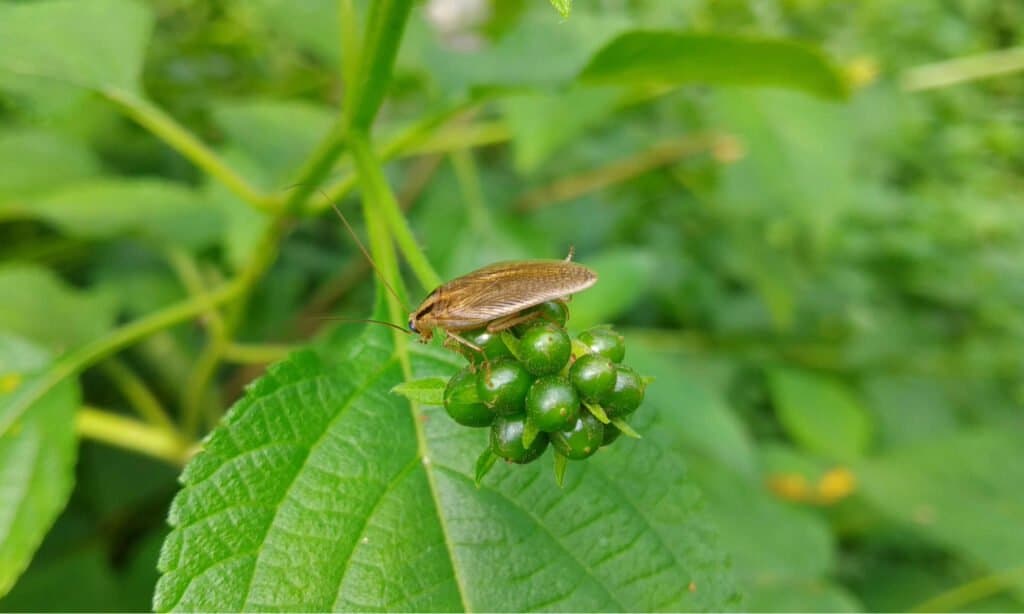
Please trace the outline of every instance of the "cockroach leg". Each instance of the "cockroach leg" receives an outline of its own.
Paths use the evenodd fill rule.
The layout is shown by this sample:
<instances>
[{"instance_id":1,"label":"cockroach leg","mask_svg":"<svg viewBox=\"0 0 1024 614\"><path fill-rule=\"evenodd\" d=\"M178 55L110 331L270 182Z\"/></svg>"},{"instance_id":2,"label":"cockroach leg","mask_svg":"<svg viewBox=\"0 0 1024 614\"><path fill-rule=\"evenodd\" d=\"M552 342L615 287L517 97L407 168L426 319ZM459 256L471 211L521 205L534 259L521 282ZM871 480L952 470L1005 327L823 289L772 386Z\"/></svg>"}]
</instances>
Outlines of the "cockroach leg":
<instances>
[{"instance_id":1,"label":"cockroach leg","mask_svg":"<svg viewBox=\"0 0 1024 614\"><path fill-rule=\"evenodd\" d=\"M575 253L575 249L574 245L570 245L569 249L568 254L565 259L566 262L570 262L573 258Z\"/></svg>"},{"instance_id":2,"label":"cockroach leg","mask_svg":"<svg viewBox=\"0 0 1024 614\"><path fill-rule=\"evenodd\" d=\"M491 333L497 333L523 323L529 322L543 315L538 311L520 312L499 318L488 323L486 330Z\"/></svg>"},{"instance_id":3,"label":"cockroach leg","mask_svg":"<svg viewBox=\"0 0 1024 614\"><path fill-rule=\"evenodd\" d=\"M477 352L486 359L483 348L473 343L450 330L445 330L447 341L447 339L451 339Z\"/></svg>"}]
</instances>

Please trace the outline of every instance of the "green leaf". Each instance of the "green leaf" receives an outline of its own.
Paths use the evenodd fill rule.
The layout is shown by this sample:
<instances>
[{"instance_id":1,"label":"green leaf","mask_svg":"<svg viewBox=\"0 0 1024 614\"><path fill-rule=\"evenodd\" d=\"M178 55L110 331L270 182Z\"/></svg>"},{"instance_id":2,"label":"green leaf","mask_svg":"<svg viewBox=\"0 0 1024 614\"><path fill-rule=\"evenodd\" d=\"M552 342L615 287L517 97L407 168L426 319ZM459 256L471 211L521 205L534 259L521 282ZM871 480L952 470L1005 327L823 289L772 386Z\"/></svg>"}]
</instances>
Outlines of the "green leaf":
<instances>
[{"instance_id":1,"label":"green leaf","mask_svg":"<svg viewBox=\"0 0 1024 614\"><path fill-rule=\"evenodd\" d=\"M868 500L888 515L935 542L997 572L1020 568L1024 563L1024 531L1019 530L1024 513L1024 456L1021 446L1024 429L1018 424L1008 424L1002 428L968 431L899 449L854 465L861 491ZM1017 580L1014 584L1018 596L1024 595L1024 581Z\"/></svg>"},{"instance_id":2,"label":"green leaf","mask_svg":"<svg viewBox=\"0 0 1024 614\"><path fill-rule=\"evenodd\" d=\"M770 374L772 396L778 418L792 439L805 448L829 458L848 462L864 454L870 441L872 425L869 415L850 391L841 383L810 372L791 370L776 370Z\"/></svg>"},{"instance_id":3,"label":"green leaf","mask_svg":"<svg viewBox=\"0 0 1024 614\"><path fill-rule=\"evenodd\" d=\"M336 66L340 65L339 21L337 0L304 0L300 3L289 0L249 0L232 9L248 13L251 19L266 28L269 35L285 37L294 42L298 47L311 52Z\"/></svg>"},{"instance_id":4,"label":"green leaf","mask_svg":"<svg viewBox=\"0 0 1024 614\"><path fill-rule=\"evenodd\" d=\"M564 479L569 459L557 451L553 451L553 468L555 480L560 489L564 486Z\"/></svg>"},{"instance_id":5,"label":"green leaf","mask_svg":"<svg viewBox=\"0 0 1024 614\"><path fill-rule=\"evenodd\" d=\"M440 406L444 404L444 392L447 385L448 378L441 376L432 376L400 383L390 390L394 393L402 395L411 401L427 405Z\"/></svg>"},{"instance_id":6,"label":"green leaf","mask_svg":"<svg viewBox=\"0 0 1024 614\"><path fill-rule=\"evenodd\" d=\"M789 215L779 222L790 227L805 228L820 242L835 233L844 213L858 203L855 188L861 182L854 169L858 125L848 106L809 97L798 92L742 89L716 91L712 105L714 120L739 139L743 149L743 157L722 168L721 181L713 198L739 215L761 214L779 216L782 211ZM762 287L778 282L780 277L769 259L771 255L752 250L749 259L761 265L768 280L758 282ZM778 252L778 246L768 246Z\"/></svg>"},{"instance_id":7,"label":"green leaf","mask_svg":"<svg viewBox=\"0 0 1024 614\"><path fill-rule=\"evenodd\" d=\"M567 19L571 13L572 0L550 0L551 4L559 13L562 17Z\"/></svg>"},{"instance_id":8,"label":"green leaf","mask_svg":"<svg viewBox=\"0 0 1024 614\"><path fill-rule=\"evenodd\" d=\"M730 85L770 86L801 90L827 98L844 98L848 91L841 72L816 48L790 40L744 37L735 35L690 33L666 31L633 31L622 34L595 54L580 75L580 80L587 83L671 86L693 83Z\"/></svg>"},{"instance_id":9,"label":"green leaf","mask_svg":"<svg viewBox=\"0 0 1024 614\"><path fill-rule=\"evenodd\" d=\"M51 80L93 90L116 89L138 94L143 56L152 25L152 17L144 4L127 0L53 0L44 2L0 4L0 37L8 51L0 55L0 86L23 78Z\"/></svg>"},{"instance_id":10,"label":"green leaf","mask_svg":"<svg viewBox=\"0 0 1024 614\"><path fill-rule=\"evenodd\" d=\"M628 310L641 299L653 281L657 268L657 262L652 253L634 249L616 249L603 252L595 257L586 259L584 263L598 274L600 283L573 297L570 307L571 311L569 325L576 330L580 330L611 321Z\"/></svg>"},{"instance_id":11,"label":"green leaf","mask_svg":"<svg viewBox=\"0 0 1024 614\"><path fill-rule=\"evenodd\" d=\"M583 404L589 412L603 424L609 424L610 420L603 408L598 404L583 402Z\"/></svg>"},{"instance_id":12,"label":"green leaf","mask_svg":"<svg viewBox=\"0 0 1024 614\"><path fill-rule=\"evenodd\" d=\"M0 267L0 330L14 333L47 347L54 352L58 353L97 338L112 327L116 313L114 302L110 296L83 292L71 288L46 268L28 265L9 265Z\"/></svg>"},{"instance_id":13,"label":"green leaf","mask_svg":"<svg viewBox=\"0 0 1024 614\"><path fill-rule=\"evenodd\" d=\"M583 133L611 116L623 96L615 89L576 86L556 93L539 92L518 96L512 96L499 103L513 137L516 168L523 173L530 173L539 169L550 157Z\"/></svg>"},{"instance_id":14,"label":"green leaf","mask_svg":"<svg viewBox=\"0 0 1024 614\"><path fill-rule=\"evenodd\" d=\"M216 123L223 129L228 140L234 147L243 151L248 158L249 165L255 165L259 170L245 174L255 184L276 192L288 189L287 181L293 180L295 171L306 159L329 130L334 120L334 111L328 107L297 101L256 100L232 103L223 102L216 105L213 113Z\"/></svg>"},{"instance_id":15,"label":"green leaf","mask_svg":"<svg viewBox=\"0 0 1024 614\"><path fill-rule=\"evenodd\" d=\"M17 215L23 205L15 199L46 191L96 175L99 171L99 164L92 152L77 142L48 132L24 130L5 130L0 133L0 168L4 169L0 176L0 216Z\"/></svg>"},{"instance_id":16,"label":"green leaf","mask_svg":"<svg viewBox=\"0 0 1024 614\"><path fill-rule=\"evenodd\" d=\"M498 459L498 457L488 445L483 451L478 458L475 467L475 474L474 481L476 486L479 488L483 480L493 467Z\"/></svg>"},{"instance_id":17,"label":"green leaf","mask_svg":"<svg viewBox=\"0 0 1024 614\"><path fill-rule=\"evenodd\" d=\"M89 238L112 238L124 234L134 234L154 242L179 244L195 248L207 246L218 237L221 225L219 212L204 199L202 194L179 183L156 179L123 179L103 178L69 186L28 201L24 208L28 215L51 222L68 235Z\"/></svg>"},{"instance_id":18,"label":"green leaf","mask_svg":"<svg viewBox=\"0 0 1024 614\"><path fill-rule=\"evenodd\" d=\"M611 424L618 428L625 436L635 439L642 439L642 436L635 430L622 418L616 418L611 420Z\"/></svg>"},{"instance_id":19,"label":"green leaf","mask_svg":"<svg viewBox=\"0 0 1024 614\"><path fill-rule=\"evenodd\" d=\"M608 14L592 15L577 11L571 20L559 22L548 9L527 13L513 29L493 44L471 54L451 51L436 43L436 36L424 36L424 46L418 55L425 69L430 71L436 80L440 91L457 93L468 89L493 86L510 87L561 87L569 85L593 53L612 37L627 29L631 22L621 16Z\"/></svg>"},{"instance_id":20,"label":"green leaf","mask_svg":"<svg viewBox=\"0 0 1024 614\"><path fill-rule=\"evenodd\" d=\"M14 425L0 436L0 595L6 594L26 567L48 530L68 500L74 481L73 472L77 448L73 425L74 412L78 404L77 384L67 379L29 407ZM50 356L45 350L13 335L0 332L0 414L17 389L27 384L50 365Z\"/></svg>"},{"instance_id":21,"label":"green leaf","mask_svg":"<svg viewBox=\"0 0 1024 614\"><path fill-rule=\"evenodd\" d=\"M691 462L691 470L707 499L709 508L720 527L723 545L732 553L737 577L744 586L754 588L819 581L835 570L836 559L834 539L827 523L813 511L780 501L774 497L763 487L759 476L744 476L736 473L728 467L709 459L694 458ZM750 590L744 606L749 606Z\"/></svg>"},{"instance_id":22,"label":"green leaf","mask_svg":"<svg viewBox=\"0 0 1024 614\"><path fill-rule=\"evenodd\" d=\"M319 610L583 610L722 609L735 601L729 570L681 460L670 451L677 446L678 428L652 407L641 424L653 435L639 443L624 441L573 468L562 491L548 478L546 462L522 466L498 463L486 483L476 488L474 465L488 433L458 426L440 410L411 411L406 400L387 392L403 378L390 331L369 331L353 347L329 353L343 361L330 367L310 352L294 354L253 385L183 473L184 488L171 506L170 521L174 529L163 547L156 610L314 609ZM461 361L453 354L413 343L413 369L418 377L452 374Z\"/></svg>"},{"instance_id":23,"label":"green leaf","mask_svg":"<svg viewBox=\"0 0 1024 614\"><path fill-rule=\"evenodd\" d=\"M640 411L649 403L672 408L673 419L679 423L685 448L689 451L712 459L742 475L753 476L756 470L755 449L752 436L732 409L716 391L708 387L704 380L685 371L678 356L658 350L655 344L639 339L631 339L627 347L626 362L644 376L655 376L656 382L645 389L645 401Z\"/></svg>"}]
</instances>

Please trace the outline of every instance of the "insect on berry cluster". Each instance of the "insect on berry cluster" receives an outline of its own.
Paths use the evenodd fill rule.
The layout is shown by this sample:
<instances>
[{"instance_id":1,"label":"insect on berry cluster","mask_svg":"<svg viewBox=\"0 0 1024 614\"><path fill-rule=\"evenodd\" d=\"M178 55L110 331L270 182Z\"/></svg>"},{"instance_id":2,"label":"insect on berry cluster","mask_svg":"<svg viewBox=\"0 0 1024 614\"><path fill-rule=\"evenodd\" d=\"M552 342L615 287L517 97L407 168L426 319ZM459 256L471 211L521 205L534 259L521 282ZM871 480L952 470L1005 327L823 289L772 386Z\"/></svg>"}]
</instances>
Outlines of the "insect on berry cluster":
<instances>
[{"instance_id":1,"label":"insect on berry cluster","mask_svg":"<svg viewBox=\"0 0 1024 614\"><path fill-rule=\"evenodd\" d=\"M486 327L461 334L474 348L460 342L448 344L468 359L470 364L449 380L444 392L444 407L449 416L462 426L490 428L489 445L478 461L476 479L480 480L498 458L517 464L531 463L541 457L550 446L554 451L556 479L561 483L568 460L583 460L618 440L621 434L639 437L626 422L642 404L647 380L623 363L625 348L624 338L610 327L598 327L582 332L573 340L564 327L569 313L564 301L549 301L523 312L533 319L500 332L489 332Z\"/></svg>"}]
</instances>

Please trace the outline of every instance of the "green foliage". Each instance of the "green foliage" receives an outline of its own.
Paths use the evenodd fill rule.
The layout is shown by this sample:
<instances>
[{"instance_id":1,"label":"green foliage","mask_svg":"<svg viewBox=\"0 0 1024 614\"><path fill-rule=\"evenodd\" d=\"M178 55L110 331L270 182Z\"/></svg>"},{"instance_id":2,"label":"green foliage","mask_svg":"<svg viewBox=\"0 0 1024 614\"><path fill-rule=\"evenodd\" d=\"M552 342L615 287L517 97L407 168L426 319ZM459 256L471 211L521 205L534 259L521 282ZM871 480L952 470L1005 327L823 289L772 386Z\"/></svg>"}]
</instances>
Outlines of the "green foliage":
<instances>
[{"instance_id":1,"label":"green foliage","mask_svg":"<svg viewBox=\"0 0 1024 614\"><path fill-rule=\"evenodd\" d=\"M1016 611L1024 610L1021 406L1024 401L1024 219L1020 57L1024 7L1000 0L936 3L671 0L589 3L488 0L480 3L341 0L36 0L0 4L0 611L237 609ZM520 347L533 322L499 334L469 333L496 365L515 356L537 359L514 392L500 453L522 461L531 442L546 454L530 465L505 463L487 446L495 416L476 386L487 365L436 338L428 346L381 326L329 321L372 317L403 327L416 303L444 280L499 260L564 257L570 248L601 280L569 302L574 355L590 346L608 356L573 374L564 348ZM565 393L528 402L546 430L526 419L524 398L536 377L564 377L587 398L574 416ZM374 259L373 269L331 207L336 204ZM475 365L445 386L466 357ZM644 388L640 410L628 393Z\"/></svg>"},{"instance_id":2,"label":"green foliage","mask_svg":"<svg viewBox=\"0 0 1024 614\"><path fill-rule=\"evenodd\" d=\"M818 50L786 40L762 40L715 34L694 34L663 31L626 32L610 42L591 59L579 77L585 82L610 84L676 85L695 82L716 84L777 86L804 90L823 97L836 98L845 96L846 88L842 76Z\"/></svg>"},{"instance_id":3,"label":"green foliage","mask_svg":"<svg viewBox=\"0 0 1024 614\"><path fill-rule=\"evenodd\" d=\"M0 502L2 506L0 519L0 594L9 591L67 501L73 485L72 473L77 450L72 421L79 395L75 383L68 381L54 389L31 406L0 440ZM4 334L0 339L0 408L15 389L26 384L48 365L51 359L45 350L20 338Z\"/></svg>"},{"instance_id":4,"label":"green foliage","mask_svg":"<svg viewBox=\"0 0 1024 614\"><path fill-rule=\"evenodd\" d=\"M309 352L294 355L255 383L208 440L205 451L188 466L169 518L174 527L161 558L161 576L155 609L347 609L455 610L536 609L686 609L723 607L732 594L695 491L688 484L671 450L680 429L653 415L645 428L659 433L640 445L621 445L568 475L564 492L539 476L547 467L498 467L482 488L474 487L472 469L484 432L455 425L437 407L417 409L388 391L403 378L389 332L373 331L354 343L334 365ZM412 359L414 375L452 374L459 359L444 351L415 349ZM650 473L648 481L629 478ZM690 580L701 590L687 591ZM496 565L508 572L495 576ZM346 443L358 436L359 446Z\"/></svg>"}]
</instances>

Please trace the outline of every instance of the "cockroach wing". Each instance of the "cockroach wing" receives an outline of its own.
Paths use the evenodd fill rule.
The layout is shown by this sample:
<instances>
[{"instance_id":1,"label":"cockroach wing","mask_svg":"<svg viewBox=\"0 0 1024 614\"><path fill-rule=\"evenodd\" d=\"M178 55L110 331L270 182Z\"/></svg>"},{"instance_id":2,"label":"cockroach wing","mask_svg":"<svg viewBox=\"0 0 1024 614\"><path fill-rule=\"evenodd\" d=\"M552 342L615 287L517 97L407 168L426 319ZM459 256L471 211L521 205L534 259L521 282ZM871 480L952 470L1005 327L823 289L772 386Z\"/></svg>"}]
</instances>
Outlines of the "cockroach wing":
<instances>
[{"instance_id":1,"label":"cockroach wing","mask_svg":"<svg viewBox=\"0 0 1024 614\"><path fill-rule=\"evenodd\" d=\"M568 296L588 288L597 282L597 274L585 266L565 260L526 260L496 263L455 279L440 287L437 292L445 302L445 319L491 320L512 314L547 301Z\"/></svg>"}]
</instances>

